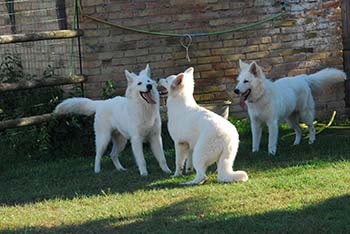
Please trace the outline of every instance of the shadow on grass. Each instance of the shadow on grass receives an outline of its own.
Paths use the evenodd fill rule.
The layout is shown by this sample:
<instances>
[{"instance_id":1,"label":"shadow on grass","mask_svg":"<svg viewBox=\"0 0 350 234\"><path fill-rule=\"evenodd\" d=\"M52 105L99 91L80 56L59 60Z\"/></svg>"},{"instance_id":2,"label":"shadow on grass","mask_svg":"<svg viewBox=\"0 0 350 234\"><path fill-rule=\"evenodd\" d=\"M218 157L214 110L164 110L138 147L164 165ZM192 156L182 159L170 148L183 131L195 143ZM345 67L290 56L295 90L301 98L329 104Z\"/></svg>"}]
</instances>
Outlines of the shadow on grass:
<instances>
[{"instance_id":1,"label":"shadow on grass","mask_svg":"<svg viewBox=\"0 0 350 234\"><path fill-rule=\"evenodd\" d=\"M260 146L260 151L256 153L251 153L251 142L250 133L246 132L241 134L240 149L235 164L239 163L240 168L247 168L259 171L270 170L268 169L279 167L286 167L298 165L304 165L312 162L319 161L328 162L340 160L350 160L350 139L349 137L350 131L348 130L327 129L326 131L318 135L316 141L311 145L307 144L307 139L303 138L301 144L297 146L293 146L294 136L287 137L283 139L279 138L278 142L277 153L275 156L268 155L267 150L268 141L267 143L268 136L267 131L263 131L262 141ZM289 129L280 129L280 136L283 136L293 131Z\"/></svg>"},{"instance_id":2,"label":"shadow on grass","mask_svg":"<svg viewBox=\"0 0 350 234\"><path fill-rule=\"evenodd\" d=\"M199 197L187 199L169 206L163 207L152 212L130 217L113 217L99 220L95 220L80 224L74 225L65 225L53 227L31 227L19 229L0 229L0 233L133 233L211 233L238 233L242 234L249 233L304 233L325 233L329 234L350 233L350 227L349 223L350 217L350 195L344 195L344 196L332 198L310 206L297 210L279 210L248 216L241 216L234 213L230 213L219 215L215 213L215 203ZM214 208L214 212L210 210Z\"/></svg>"},{"instance_id":3,"label":"shadow on grass","mask_svg":"<svg viewBox=\"0 0 350 234\"><path fill-rule=\"evenodd\" d=\"M106 193L131 193L138 190L143 189L147 190L147 185L162 179L171 179L170 175L163 173L154 159L148 160L153 162L148 164L149 175L145 177L140 176L137 168L134 162L128 161L124 164L128 170L126 171L117 171L109 158L105 157L102 163L102 171L96 175L93 171L93 158L79 158L55 161L51 162L25 165L23 165L15 169L9 170L0 176L0 205L7 205L9 206L17 204L35 203L44 200L60 198L61 199L72 199L77 197L99 195ZM169 187L177 187L177 183L172 184L168 183ZM157 188L148 188L152 190Z\"/></svg>"},{"instance_id":4,"label":"shadow on grass","mask_svg":"<svg viewBox=\"0 0 350 234\"><path fill-rule=\"evenodd\" d=\"M57 199L71 199L86 196L90 196L117 193L132 193L139 190L155 190L159 189L183 187L184 186L179 184L178 179L173 179L170 174L165 174L160 168L148 145L146 143L144 150L149 175L145 177L140 176L129 144L121 156L121 161L128 171L117 171L114 166L109 156L104 156L102 160L101 171L98 175L94 173L94 157L75 158L47 161L28 162L21 164L11 165L5 170L0 173L0 205L7 206L20 205L39 202L44 200ZM174 169L174 149L165 151L169 167ZM165 148L167 144L165 141Z\"/></svg>"},{"instance_id":5,"label":"shadow on grass","mask_svg":"<svg viewBox=\"0 0 350 234\"><path fill-rule=\"evenodd\" d=\"M0 205L8 205L32 203L48 199L60 198L65 199L71 199L76 197L97 195L105 193L131 193L138 190L147 190L179 187L178 180L173 180L161 171L156 161L147 146L145 149L146 160L150 175L146 177L140 177L129 146L121 158L123 163L129 170L125 172L119 172L115 170L110 158L104 157L102 164L102 172L96 176L93 172L93 156L84 158L74 158L41 162L31 162L24 164L10 165L0 174ZM299 165L312 164L327 161L350 160L350 139L347 134L339 135L336 131L328 130L326 134L321 134L312 146L304 142L299 146L291 146L293 139L280 140L278 154L274 157L267 155L266 151L267 137L266 132L263 137L261 152L252 154L250 150L251 143L249 133L242 133L240 147L234 167L235 170L245 170L249 173L263 171L275 168L282 168ZM174 152L172 142L165 130L164 145L169 167L174 170ZM215 166L208 171L215 172ZM184 181L190 180L187 176ZM281 131L282 136L286 131Z\"/></svg>"}]
</instances>

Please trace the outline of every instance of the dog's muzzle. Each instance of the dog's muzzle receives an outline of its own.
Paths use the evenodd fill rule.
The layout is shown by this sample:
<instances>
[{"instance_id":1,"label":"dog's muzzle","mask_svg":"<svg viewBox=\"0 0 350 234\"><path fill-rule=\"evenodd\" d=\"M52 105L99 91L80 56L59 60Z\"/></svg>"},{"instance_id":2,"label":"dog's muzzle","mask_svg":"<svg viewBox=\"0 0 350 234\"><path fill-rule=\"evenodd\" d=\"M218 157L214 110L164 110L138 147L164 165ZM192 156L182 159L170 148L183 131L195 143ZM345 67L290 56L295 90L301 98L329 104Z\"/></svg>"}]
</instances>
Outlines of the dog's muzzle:
<instances>
[{"instance_id":1,"label":"dog's muzzle","mask_svg":"<svg viewBox=\"0 0 350 234\"><path fill-rule=\"evenodd\" d=\"M159 86L158 84L157 89L161 97L166 97L168 95L168 91L167 90L164 86L160 85Z\"/></svg>"},{"instance_id":2,"label":"dog's muzzle","mask_svg":"<svg viewBox=\"0 0 350 234\"><path fill-rule=\"evenodd\" d=\"M243 100L247 100L247 99L249 96L251 92L251 89L248 89L248 90L241 94L241 98L242 97L245 99Z\"/></svg>"},{"instance_id":3,"label":"dog's muzzle","mask_svg":"<svg viewBox=\"0 0 350 234\"><path fill-rule=\"evenodd\" d=\"M147 92L140 92L141 97L148 103L151 104L156 104L156 102L153 97L152 92L152 84L151 86L150 84L146 86L147 90Z\"/></svg>"},{"instance_id":4,"label":"dog's muzzle","mask_svg":"<svg viewBox=\"0 0 350 234\"><path fill-rule=\"evenodd\" d=\"M248 98L251 92L251 89L246 90L244 93L240 93L242 92L238 89L236 89L235 88L234 93L239 94L240 94L240 105L244 110L245 108L245 102Z\"/></svg>"}]
</instances>

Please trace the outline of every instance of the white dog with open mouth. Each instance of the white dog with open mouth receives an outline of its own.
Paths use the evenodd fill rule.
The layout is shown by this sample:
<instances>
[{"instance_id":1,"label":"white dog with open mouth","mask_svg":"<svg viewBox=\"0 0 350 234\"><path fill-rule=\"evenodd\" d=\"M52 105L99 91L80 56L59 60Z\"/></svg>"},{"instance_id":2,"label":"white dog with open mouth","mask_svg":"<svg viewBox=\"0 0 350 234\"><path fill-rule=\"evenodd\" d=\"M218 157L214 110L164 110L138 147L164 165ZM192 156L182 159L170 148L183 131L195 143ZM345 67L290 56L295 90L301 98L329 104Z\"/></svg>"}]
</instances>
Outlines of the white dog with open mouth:
<instances>
[{"instance_id":1,"label":"white dog with open mouth","mask_svg":"<svg viewBox=\"0 0 350 234\"><path fill-rule=\"evenodd\" d=\"M169 132L175 144L176 158L176 170L174 176L178 176L182 174L185 159L193 160L193 165L196 172L196 176L194 180L184 184L198 184L203 183L206 177L205 174L208 166L217 161L218 182L248 181L248 177L247 173L243 171L233 171L232 167L238 150L239 142L239 136L235 127L228 121L222 117L202 107L198 106L193 96L194 87L193 68L189 68L183 73L176 75L172 75L165 79L159 81L158 85L165 87L168 93L167 103L168 123Z\"/></svg>"},{"instance_id":2,"label":"white dog with open mouth","mask_svg":"<svg viewBox=\"0 0 350 234\"><path fill-rule=\"evenodd\" d=\"M266 79L261 67L254 62L250 64L245 63L240 60L239 62L241 71L237 79L238 83L234 92L241 95L241 105L247 104L251 124L252 134L252 151L255 152L259 150L260 142L262 131L261 123L266 123L268 127L269 135L268 152L273 155L276 154L278 134L278 126L280 122L285 120L290 127L294 129L296 134L294 145L300 144L302 133L299 124L300 119L304 121L309 129L309 144L313 143L315 139L315 130L313 125L314 115L314 100L312 95L312 91L319 92L324 88L340 82L344 82L346 76L344 72L336 69L330 68L324 69L316 73L309 75L304 74L293 77L286 77L273 82Z\"/></svg>"},{"instance_id":3,"label":"white dog with open mouth","mask_svg":"<svg viewBox=\"0 0 350 234\"><path fill-rule=\"evenodd\" d=\"M159 94L156 88L156 83L150 77L150 68L148 64L146 68L137 75L126 70L125 73L128 83L125 97L118 96L108 100L94 101L87 98L71 98L64 101L56 107L54 113L61 115L64 114L80 114L89 116L95 114L94 126L96 142L95 173L99 173L101 166L101 158L111 139L113 143L111 155L112 160L117 170L125 170L118 158L119 154L125 147L128 139L130 139L133 153L141 175L145 176L148 174L143 152L143 142L149 142L152 150L162 170L167 173L172 173L167 165L163 150L161 135L161 122L159 108Z\"/></svg>"}]
</instances>

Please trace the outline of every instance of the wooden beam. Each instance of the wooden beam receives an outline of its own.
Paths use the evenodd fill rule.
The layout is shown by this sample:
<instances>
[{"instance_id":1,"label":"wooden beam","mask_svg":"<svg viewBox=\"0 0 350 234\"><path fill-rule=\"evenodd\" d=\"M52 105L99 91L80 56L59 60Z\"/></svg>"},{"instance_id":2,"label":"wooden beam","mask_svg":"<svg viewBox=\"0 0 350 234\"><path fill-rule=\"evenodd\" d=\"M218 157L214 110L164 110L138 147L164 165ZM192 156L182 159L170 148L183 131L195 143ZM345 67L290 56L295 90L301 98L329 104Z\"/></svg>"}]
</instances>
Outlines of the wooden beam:
<instances>
[{"instance_id":1,"label":"wooden beam","mask_svg":"<svg viewBox=\"0 0 350 234\"><path fill-rule=\"evenodd\" d=\"M11 31L13 34L16 33L17 29L16 31L16 17L14 7L14 1L12 0L6 0L6 5L10 21L11 25Z\"/></svg>"},{"instance_id":2,"label":"wooden beam","mask_svg":"<svg viewBox=\"0 0 350 234\"><path fill-rule=\"evenodd\" d=\"M56 0L56 11L57 17L59 28L60 30L64 30L68 28L67 25L67 20L66 7L65 0Z\"/></svg>"},{"instance_id":3,"label":"wooden beam","mask_svg":"<svg viewBox=\"0 0 350 234\"><path fill-rule=\"evenodd\" d=\"M13 128L17 128L22 127L34 125L46 122L55 116L55 117L57 116L52 113L48 114L46 114L28 117L22 118L13 119L13 120L0 121L0 131L7 129Z\"/></svg>"},{"instance_id":4,"label":"wooden beam","mask_svg":"<svg viewBox=\"0 0 350 234\"><path fill-rule=\"evenodd\" d=\"M75 30L65 30L47 31L34 33L20 34L4 35L0 36L0 44L5 44L21 42L37 41L44 40L65 39L79 37L83 35L83 31L79 29Z\"/></svg>"},{"instance_id":5,"label":"wooden beam","mask_svg":"<svg viewBox=\"0 0 350 234\"><path fill-rule=\"evenodd\" d=\"M0 93L3 92L13 91L18 90L22 90L36 88L52 86L64 85L71 84L81 83L85 81L87 77L80 75L75 75L73 76L68 78L56 77L45 79L37 79L31 80L21 81L14 83L0 83Z\"/></svg>"}]
</instances>

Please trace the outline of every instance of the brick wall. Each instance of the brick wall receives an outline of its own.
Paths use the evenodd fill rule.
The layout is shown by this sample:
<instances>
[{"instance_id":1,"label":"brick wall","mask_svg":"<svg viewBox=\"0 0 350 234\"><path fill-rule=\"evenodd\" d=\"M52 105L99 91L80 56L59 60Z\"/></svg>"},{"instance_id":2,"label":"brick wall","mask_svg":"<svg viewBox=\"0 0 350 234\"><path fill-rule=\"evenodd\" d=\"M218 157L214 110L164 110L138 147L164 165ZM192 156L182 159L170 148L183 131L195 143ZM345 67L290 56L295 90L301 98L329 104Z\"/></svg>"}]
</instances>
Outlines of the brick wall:
<instances>
[{"instance_id":1,"label":"brick wall","mask_svg":"<svg viewBox=\"0 0 350 234\"><path fill-rule=\"evenodd\" d=\"M239 100L232 92L239 71L237 62L239 58L245 61L256 61L263 66L268 78L273 79L289 75L315 72L326 67L336 67L342 69L342 52L341 11L339 1L307 0L286 0L287 14L282 18L257 27L216 36L194 38L190 50L191 63L187 61L185 51L181 46L178 38L154 36L136 33L115 28L82 18L80 24L81 28L86 31L82 41L83 45L83 60L84 72L88 77L88 81L85 86L87 96L98 99L101 95L101 90L105 81L112 79L118 90L119 94L123 94L125 86L124 69L132 71L140 71L147 63L151 63L152 77L157 78L180 72L190 66L195 68L196 87L195 92L197 100L204 102L220 101L230 99L233 103L231 109L232 115L240 117L246 116L246 112L239 107ZM155 31L185 33L217 31L249 23L266 18L280 11L279 1L247 0L199 0L194 1L180 0L148 1L104 0L82 0L85 13L117 24ZM344 113L344 88L342 84L317 97L317 116L328 117L333 110L337 110L340 115Z\"/></svg>"}]
</instances>

